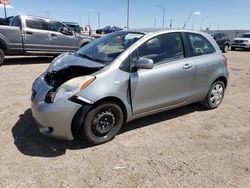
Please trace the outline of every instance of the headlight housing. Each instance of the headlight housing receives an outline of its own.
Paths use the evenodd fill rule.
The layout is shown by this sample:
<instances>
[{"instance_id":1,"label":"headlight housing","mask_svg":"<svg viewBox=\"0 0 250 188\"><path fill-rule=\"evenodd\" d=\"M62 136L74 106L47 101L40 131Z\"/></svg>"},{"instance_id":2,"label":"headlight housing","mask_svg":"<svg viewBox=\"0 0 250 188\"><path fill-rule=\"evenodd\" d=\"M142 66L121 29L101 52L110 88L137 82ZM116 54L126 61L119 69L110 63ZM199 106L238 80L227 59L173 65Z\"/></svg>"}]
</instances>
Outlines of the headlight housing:
<instances>
[{"instance_id":1,"label":"headlight housing","mask_svg":"<svg viewBox=\"0 0 250 188\"><path fill-rule=\"evenodd\" d=\"M61 85L56 91L53 97L52 98L52 102L54 102L61 98L65 99L69 99L70 98L80 91L87 87L89 85L95 80L95 76L83 76L81 77L77 77L70 80Z\"/></svg>"}]
</instances>

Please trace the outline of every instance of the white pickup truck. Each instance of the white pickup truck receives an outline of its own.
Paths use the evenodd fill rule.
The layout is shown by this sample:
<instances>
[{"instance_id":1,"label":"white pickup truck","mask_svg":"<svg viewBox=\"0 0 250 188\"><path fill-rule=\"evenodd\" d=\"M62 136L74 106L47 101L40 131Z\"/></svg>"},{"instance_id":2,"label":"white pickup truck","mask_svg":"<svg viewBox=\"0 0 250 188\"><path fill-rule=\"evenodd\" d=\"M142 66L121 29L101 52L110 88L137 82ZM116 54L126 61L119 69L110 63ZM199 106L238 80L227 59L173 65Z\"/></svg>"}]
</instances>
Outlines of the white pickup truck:
<instances>
[{"instance_id":1,"label":"white pickup truck","mask_svg":"<svg viewBox=\"0 0 250 188\"><path fill-rule=\"evenodd\" d=\"M243 49L250 50L250 33L243 33L240 38L234 38L231 45L231 50L236 50L236 48L241 48Z\"/></svg>"},{"instance_id":2,"label":"white pickup truck","mask_svg":"<svg viewBox=\"0 0 250 188\"><path fill-rule=\"evenodd\" d=\"M54 55L62 53L68 51L73 51L85 45L94 40L94 38L88 36L82 35L73 31L67 26L61 22L49 19L39 17L19 15L13 18L9 26L0 26L0 66L4 61L6 55L16 55L35 54Z\"/></svg>"}]
</instances>

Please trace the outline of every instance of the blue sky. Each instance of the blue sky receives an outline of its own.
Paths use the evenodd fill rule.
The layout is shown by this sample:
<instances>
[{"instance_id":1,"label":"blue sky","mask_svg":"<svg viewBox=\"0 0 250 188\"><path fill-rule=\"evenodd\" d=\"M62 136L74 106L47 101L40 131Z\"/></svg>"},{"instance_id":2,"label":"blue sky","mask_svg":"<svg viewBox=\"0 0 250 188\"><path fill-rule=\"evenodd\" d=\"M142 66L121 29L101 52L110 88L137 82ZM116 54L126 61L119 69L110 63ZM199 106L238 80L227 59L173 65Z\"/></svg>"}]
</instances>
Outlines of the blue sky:
<instances>
[{"instance_id":1,"label":"blue sky","mask_svg":"<svg viewBox=\"0 0 250 188\"><path fill-rule=\"evenodd\" d=\"M130 28L154 27L154 21L156 18L156 27L162 27L162 10L158 5L165 7L166 11L166 26L169 26L170 19L172 19L173 27L178 28L182 27L190 12L195 11L201 12L201 15L193 15L187 25L188 28L200 29L201 23L201 19L206 18L203 23L203 29L207 27L211 26L211 29L218 29L218 24L220 29L250 29L250 0L181 0L131 0L130 4L131 9L130 24ZM63 21L74 21L82 24L83 25L88 23L88 15L89 13L90 23L94 28L97 28L97 12L100 12L101 16L101 27L108 25L116 25L122 27L126 26L126 16L127 0L45 0L10 0L10 4L15 8L7 9L8 16L22 13L32 15L47 17L48 14L50 18L52 18ZM2 7L0 11L0 16L4 17L4 12Z\"/></svg>"}]
</instances>

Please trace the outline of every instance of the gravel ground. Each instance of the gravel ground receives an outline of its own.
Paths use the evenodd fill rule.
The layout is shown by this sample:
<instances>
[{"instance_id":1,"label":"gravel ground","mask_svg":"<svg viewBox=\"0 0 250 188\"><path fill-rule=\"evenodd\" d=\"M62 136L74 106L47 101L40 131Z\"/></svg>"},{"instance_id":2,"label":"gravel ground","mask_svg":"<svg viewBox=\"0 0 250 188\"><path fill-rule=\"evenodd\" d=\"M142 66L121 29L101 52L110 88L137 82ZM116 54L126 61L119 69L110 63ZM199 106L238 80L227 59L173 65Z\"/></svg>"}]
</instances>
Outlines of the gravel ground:
<instances>
[{"instance_id":1,"label":"gravel ground","mask_svg":"<svg viewBox=\"0 0 250 188\"><path fill-rule=\"evenodd\" d=\"M240 51L227 53L230 79L223 103L218 109L208 111L196 104L191 105L155 115L136 120L126 125L118 136L110 142L99 146L93 146L75 141L62 141L49 138L38 132L31 115L30 104L31 87L32 81L46 69L52 59L43 57L19 58L18 59L9 57L4 65L0 69L0 122L1 126L0 137L0 187L30 187L129 187L250 187L250 60L250 52Z\"/></svg>"}]
</instances>

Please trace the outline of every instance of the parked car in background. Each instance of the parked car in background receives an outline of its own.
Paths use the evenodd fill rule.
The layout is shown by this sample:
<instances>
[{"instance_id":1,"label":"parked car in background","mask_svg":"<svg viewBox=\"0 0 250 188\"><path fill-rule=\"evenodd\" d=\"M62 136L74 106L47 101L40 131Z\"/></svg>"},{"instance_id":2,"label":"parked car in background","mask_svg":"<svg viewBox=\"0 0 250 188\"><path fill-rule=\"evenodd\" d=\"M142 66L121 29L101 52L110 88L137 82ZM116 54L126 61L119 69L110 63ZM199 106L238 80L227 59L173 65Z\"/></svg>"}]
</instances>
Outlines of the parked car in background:
<instances>
[{"instance_id":1,"label":"parked car in background","mask_svg":"<svg viewBox=\"0 0 250 188\"><path fill-rule=\"evenodd\" d=\"M229 50L230 46L230 40L228 34L222 33L213 33L211 34L215 40L222 51L223 52L225 53Z\"/></svg>"},{"instance_id":2,"label":"parked car in background","mask_svg":"<svg viewBox=\"0 0 250 188\"><path fill-rule=\"evenodd\" d=\"M0 26L0 66L4 61L5 55L16 55L23 54L21 55L30 54L38 54L53 55L58 54L69 51L73 51L85 45L94 40L94 38L82 35L73 31L67 26L61 22L45 18L30 16L18 15L13 18L9 26Z\"/></svg>"},{"instance_id":3,"label":"parked car in background","mask_svg":"<svg viewBox=\"0 0 250 188\"><path fill-rule=\"evenodd\" d=\"M80 33L84 35L92 36L92 29L90 25L83 25L85 26L81 26L80 29Z\"/></svg>"},{"instance_id":4,"label":"parked car in background","mask_svg":"<svg viewBox=\"0 0 250 188\"><path fill-rule=\"evenodd\" d=\"M222 55L221 51L211 35L201 32L178 30L159 31L147 30L125 31L113 32L96 40L74 53L65 53L53 60L46 72L35 80L32 87L32 114L38 125L40 132L50 136L70 140L79 136L86 138L90 143L100 144L111 140L119 131L124 123L134 119L200 101L207 109L215 109L221 104L227 84L228 74L226 57Z\"/></svg>"},{"instance_id":5,"label":"parked car in background","mask_svg":"<svg viewBox=\"0 0 250 188\"><path fill-rule=\"evenodd\" d=\"M69 28L78 33L80 33L80 27L78 23L74 22L62 22L69 27Z\"/></svg>"},{"instance_id":6,"label":"parked car in background","mask_svg":"<svg viewBox=\"0 0 250 188\"><path fill-rule=\"evenodd\" d=\"M236 48L242 48L240 49L250 50L250 33L244 33L240 36L242 37L236 38L234 38L231 45L231 50L236 50Z\"/></svg>"},{"instance_id":7,"label":"parked car in background","mask_svg":"<svg viewBox=\"0 0 250 188\"><path fill-rule=\"evenodd\" d=\"M96 31L96 34L106 34L111 33L117 31L123 30L123 29L116 26L107 26L101 29L97 29Z\"/></svg>"}]
</instances>

